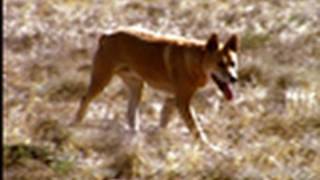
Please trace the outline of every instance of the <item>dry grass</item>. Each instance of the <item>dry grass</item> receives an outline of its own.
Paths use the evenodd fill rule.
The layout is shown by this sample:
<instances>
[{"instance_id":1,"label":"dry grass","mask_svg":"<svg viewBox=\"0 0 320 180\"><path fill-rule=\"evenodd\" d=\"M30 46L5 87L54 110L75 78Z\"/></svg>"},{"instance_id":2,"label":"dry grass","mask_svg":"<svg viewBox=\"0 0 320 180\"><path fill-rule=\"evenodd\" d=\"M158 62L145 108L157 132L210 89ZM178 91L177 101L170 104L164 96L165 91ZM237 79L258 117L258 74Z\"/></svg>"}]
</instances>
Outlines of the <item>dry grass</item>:
<instances>
[{"instance_id":1,"label":"dry grass","mask_svg":"<svg viewBox=\"0 0 320 180\"><path fill-rule=\"evenodd\" d=\"M5 0L4 5L4 119L4 160L5 179L208 179L319 179L320 175L320 30L318 23L320 19L320 4L315 0L287 1L277 1L271 0L260 2L247 0L241 1L177 1L173 0L123 1L50 1L32 0L27 2L19 0ZM226 157L214 152L194 141L177 114L167 130L162 131L158 130L159 108L163 100L162 95L150 88L146 88L141 106L142 132L134 135L126 130L125 112L126 108L126 93L120 80L116 78L92 104L86 117L86 125L71 127L65 125L73 119L80 98L85 92L89 77L91 58L95 49L97 37L102 33L113 29L119 26L141 26L154 31L204 39L212 32L219 32L223 41L231 33L238 33L241 38L240 82L236 86L237 98L233 103L225 102L216 90L215 85L211 84L195 96L193 103L201 123L211 142L233 152L232 157Z\"/></svg>"}]
</instances>

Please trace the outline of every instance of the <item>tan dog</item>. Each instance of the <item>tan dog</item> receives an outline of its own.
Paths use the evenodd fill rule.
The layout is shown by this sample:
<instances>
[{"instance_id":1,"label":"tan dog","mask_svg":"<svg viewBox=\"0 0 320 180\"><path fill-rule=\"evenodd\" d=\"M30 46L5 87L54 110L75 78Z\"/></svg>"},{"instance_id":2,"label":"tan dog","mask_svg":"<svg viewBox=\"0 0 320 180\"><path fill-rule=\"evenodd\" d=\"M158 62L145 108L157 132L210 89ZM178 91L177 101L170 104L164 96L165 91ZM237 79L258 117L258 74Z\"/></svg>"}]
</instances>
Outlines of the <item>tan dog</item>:
<instances>
[{"instance_id":1,"label":"tan dog","mask_svg":"<svg viewBox=\"0 0 320 180\"><path fill-rule=\"evenodd\" d=\"M233 97L233 92L230 85L237 80L237 61L238 39L236 35L232 35L228 41L223 46L219 45L217 34L212 34L210 38L205 42L162 36L141 31L125 30L120 30L108 35L102 35L99 40L98 48L94 56L90 85L86 94L82 99L74 122L81 121L89 104L104 88L110 81L113 75L119 75L127 86L129 90L129 96L127 116L129 125L132 130L137 130L136 113L141 97L144 82L153 87L173 95L173 97L166 98L161 114L161 118L160 127L166 127L169 121L169 116L173 110L173 106L176 105L186 125L192 134L196 137L202 137L196 121L190 110L190 102L193 95L197 90L207 84L211 78L223 93L226 99L231 100Z\"/></svg>"}]
</instances>

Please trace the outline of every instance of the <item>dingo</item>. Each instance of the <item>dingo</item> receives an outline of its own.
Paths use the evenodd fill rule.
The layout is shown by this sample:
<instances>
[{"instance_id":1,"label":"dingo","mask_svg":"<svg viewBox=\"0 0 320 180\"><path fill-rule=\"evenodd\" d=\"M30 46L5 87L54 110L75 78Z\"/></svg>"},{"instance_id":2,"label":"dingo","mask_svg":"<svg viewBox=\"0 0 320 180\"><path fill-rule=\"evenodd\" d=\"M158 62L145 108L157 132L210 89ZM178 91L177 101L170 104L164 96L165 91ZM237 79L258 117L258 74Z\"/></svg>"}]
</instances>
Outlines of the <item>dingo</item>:
<instances>
[{"instance_id":1,"label":"dingo","mask_svg":"<svg viewBox=\"0 0 320 180\"><path fill-rule=\"evenodd\" d=\"M96 53L95 52L91 76L91 81L86 94L81 100L79 109L74 122L81 121L89 104L104 88L110 81L113 75L119 75L129 90L129 97L127 115L129 126L133 131L138 130L137 124L136 113L140 100L144 82L153 87L173 95L165 100L161 114L160 127L165 128L170 120L169 116L172 112L174 104L176 106L190 132L196 137L201 137L201 131L197 126L197 122L190 110L190 102L193 95L197 90L205 85L212 79L223 93L227 100L233 99L234 95L231 84L237 81L237 54L239 43L238 37L233 34L224 45L219 44L217 34L213 33L206 42L163 36L141 31L136 31L130 30L119 30L113 33L106 35L102 35L99 40L99 44Z\"/></svg>"}]
</instances>

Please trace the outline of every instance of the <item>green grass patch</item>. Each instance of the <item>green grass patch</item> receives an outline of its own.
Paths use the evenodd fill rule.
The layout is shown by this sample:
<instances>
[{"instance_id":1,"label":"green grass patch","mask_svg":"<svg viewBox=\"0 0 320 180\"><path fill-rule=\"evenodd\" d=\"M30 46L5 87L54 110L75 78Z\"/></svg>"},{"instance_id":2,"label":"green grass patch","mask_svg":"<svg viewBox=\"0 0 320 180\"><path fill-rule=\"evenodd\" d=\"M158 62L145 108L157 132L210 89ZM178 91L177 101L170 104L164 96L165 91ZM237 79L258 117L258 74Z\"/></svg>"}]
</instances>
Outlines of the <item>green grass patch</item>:
<instances>
[{"instance_id":1,"label":"green grass patch","mask_svg":"<svg viewBox=\"0 0 320 180\"><path fill-rule=\"evenodd\" d=\"M46 164L50 163L51 159L50 158L51 154L47 148L23 144L15 144L13 145L4 145L4 163L5 167L8 167L14 164L21 162L21 160L26 159L34 159L42 162L45 164Z\"/></svg>"},{"instance_id":2,"label":"green grass patch","mask_svg":"<svg viewBox=\"0 0 320 180\"><path fill-rule=\"evenodd\" d=\"M61 175L65 175L69 173L73 168L74 167L74 163L71 160L65 159L61 160L57 160L51 163L50 166L54 171Z\"/></svg>"},{"instance_id":3,"label":"green grass patch","mask_svg":"<svg viewBox=\"0 0 320 180\"><path fill-rule=\"evenodd\" d=\"M47 167L53 170L58 174L62 175L66 175L67 173L71 171L74 166L74 163L70 160L65 158L63 159L57 154L51 151L46 147L38 146L23 144L15 144L13 145L4 145L4 166L5 168L16 167L16 165L19 165L28 169L32 168L34 166L34 163L30 163L30 160L34 162L39 162L39 163L44 165L44 167ZM36 171L37 167L35 166L33 169Z\"/></svg>"}]
</instances>

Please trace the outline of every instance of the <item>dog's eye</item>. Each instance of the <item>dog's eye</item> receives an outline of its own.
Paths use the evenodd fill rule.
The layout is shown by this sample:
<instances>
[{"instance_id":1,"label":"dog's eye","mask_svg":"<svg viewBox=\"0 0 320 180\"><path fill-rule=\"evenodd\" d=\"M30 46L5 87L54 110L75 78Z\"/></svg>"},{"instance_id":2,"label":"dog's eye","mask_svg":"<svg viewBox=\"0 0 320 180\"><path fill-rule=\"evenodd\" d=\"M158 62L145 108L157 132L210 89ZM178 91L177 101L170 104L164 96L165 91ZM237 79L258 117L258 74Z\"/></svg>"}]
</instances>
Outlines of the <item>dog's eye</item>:
<instances>
[{"instance_id":1,"label":"dog's eye","mask_svg":"<svg viewBox=\"0 0 320 180\"><path fill-rule=\"evenodd\" d=\"M232 67L236 66L235 65L235 64L232 60L230 63L231 68Z\"/></svg>"}]
</instances>

